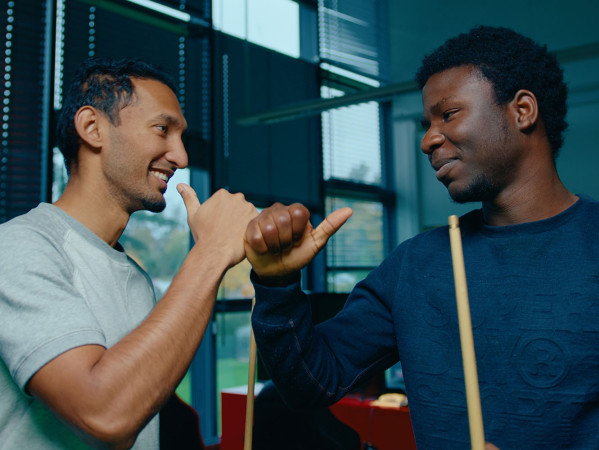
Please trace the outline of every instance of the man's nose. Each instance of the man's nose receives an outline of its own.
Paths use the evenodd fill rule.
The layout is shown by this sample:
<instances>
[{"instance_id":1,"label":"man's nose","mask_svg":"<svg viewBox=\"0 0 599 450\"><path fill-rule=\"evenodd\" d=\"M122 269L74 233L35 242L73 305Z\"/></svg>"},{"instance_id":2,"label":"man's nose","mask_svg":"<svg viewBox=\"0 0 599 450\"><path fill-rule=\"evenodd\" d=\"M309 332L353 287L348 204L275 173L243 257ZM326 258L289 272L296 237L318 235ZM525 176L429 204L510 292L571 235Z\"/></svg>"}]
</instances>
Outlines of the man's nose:
<instances>
[{"instance_id":1,"label":"man's nose","mask_svg":"<svg viewBox=\"0 0 599 450\"><path fill-rule=\"evenodd\" d=\"M431 126L427 131L423 138L421 142L421 149L425 154L430 155L435 149L439 147L444 143L445 139L444 135L436 128Z\"/></svg>"},{"instance_id":2,"label":"man's nose","mask_svg":"<svg viewBox=\"0 0 599 450\"><path fill-rule=\"evenodd\" d=\"M182 138L175 138L167 155L167 159L177 168L183 168L187 167L188 163L188 156Z\"/></svg>"}]
</instances>

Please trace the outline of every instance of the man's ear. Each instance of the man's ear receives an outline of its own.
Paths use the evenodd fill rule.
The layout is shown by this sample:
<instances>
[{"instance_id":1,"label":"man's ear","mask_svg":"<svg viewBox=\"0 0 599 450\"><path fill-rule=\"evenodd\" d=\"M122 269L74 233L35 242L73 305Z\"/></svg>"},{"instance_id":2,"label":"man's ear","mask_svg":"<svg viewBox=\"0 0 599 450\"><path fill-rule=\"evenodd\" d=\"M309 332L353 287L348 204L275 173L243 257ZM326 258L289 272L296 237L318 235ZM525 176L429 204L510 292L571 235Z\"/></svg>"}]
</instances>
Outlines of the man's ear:
<instances>
[{"instance_id":1,"label":"man's ear","mask_svg":"<svg viewBox=\"0 0 599 450\"><path fill-rule=\"evenodd\" d=\"M516 93L512 102L516 116L517 124L520 130L524 132L532 131L534 128L539 118L538 103L535 95L530 90L521 89Z\"/></svg>"},{"instance_id":2,"label":"man's ear","mask_svg":"<svg viewBox=\"0 0 599 450\"><path fill-rule=\"evenodd\" d=\"M101 117L99 112L92 106L87 105L80 108L76 113L74 119L75 128L81 140L91 148L98 150L102 147L102 141L101 122L103 118Z\"/></svg>"}]
</instances>

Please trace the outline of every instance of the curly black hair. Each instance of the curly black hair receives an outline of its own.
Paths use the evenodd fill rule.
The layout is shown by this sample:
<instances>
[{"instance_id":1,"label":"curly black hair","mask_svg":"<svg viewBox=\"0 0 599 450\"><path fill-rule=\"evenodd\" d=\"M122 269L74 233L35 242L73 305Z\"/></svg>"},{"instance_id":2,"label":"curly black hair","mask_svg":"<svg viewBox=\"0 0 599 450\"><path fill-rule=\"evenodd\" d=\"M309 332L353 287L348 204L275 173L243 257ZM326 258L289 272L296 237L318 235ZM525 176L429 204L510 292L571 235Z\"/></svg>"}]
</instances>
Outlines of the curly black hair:
<instances>
[{"instance_id":1,"label":"curly black hair","mask_svg":"<svg viewBox=\"0 0 599 450\"><path fill-rule=\"evenodd\" d=\"M440 47L425 57L416 74L416 80L421 90L432 75L459 66L474 66L493 84L497 103L504 104L512 100L516 92L521 89L527 89L534 93L538 101L540 117L545 127L547 137L555 160L563 142L563 133L567 127L565 119L567 108L566 103L567 89L563 79L563 72L554 55L549 53L546 46L537 44L532 40L510 29L502 27L478 26L465 33L449 39Z\"/></svg>"},{"instance_id":2,"label":"curly black hair","mask_svg":"<svg viewBox=\"0 0 599 450\"><path fill-rule=\"evenodd\" d=\"M72 163L77 163L79 146L79 136L75 128L74 120L76 112L82 107L88 105L95 107L105 115L114 126L119 125L120 121L119 111L130 103L134 93L134 89L131 78L156 80L168 86L173 92L177 92L176 85L170 76L160 68L138 58L113 59L107 58L90 58L82 63L77 72L64 100L57 122L57 145L63 154L67 171L70 173Z\"/></svg>"}]
</instances>

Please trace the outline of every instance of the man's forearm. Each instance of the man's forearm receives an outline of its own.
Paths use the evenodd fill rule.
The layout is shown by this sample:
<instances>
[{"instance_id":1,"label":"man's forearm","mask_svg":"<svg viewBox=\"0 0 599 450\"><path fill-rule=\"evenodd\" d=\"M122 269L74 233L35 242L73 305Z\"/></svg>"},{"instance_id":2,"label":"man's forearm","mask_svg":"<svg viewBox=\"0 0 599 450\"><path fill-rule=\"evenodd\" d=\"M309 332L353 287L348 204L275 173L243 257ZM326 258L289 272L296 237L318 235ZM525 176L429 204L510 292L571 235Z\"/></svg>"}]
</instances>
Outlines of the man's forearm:
<instances>
[{"instance_id":1,"label":"man's forearm","mask_svg":"<svg viewBox=\"0 0 599 450\"><path fill-rule=\"evenodd\" d=\"M210 318L219 284L227 268L226 264L220 262L218 255L203 253L202 248L196 245L189 254L164 297L140 325L111 348L104 350L97 346L85 346L90 348L73 349L78 352L75 366L55 366L53 361L39 371L50 375L36 383L37 374L32 378L31 391L70 422L95 437L110 442L129 442L154 415L172 394L185 373L200 343ZM46 383L64 383L64 389L47 389ZM68 377L63 373L72 369L74 376ZM88 352L87 356L81 358L82 352Z\"/></svg>"}]
</instances>

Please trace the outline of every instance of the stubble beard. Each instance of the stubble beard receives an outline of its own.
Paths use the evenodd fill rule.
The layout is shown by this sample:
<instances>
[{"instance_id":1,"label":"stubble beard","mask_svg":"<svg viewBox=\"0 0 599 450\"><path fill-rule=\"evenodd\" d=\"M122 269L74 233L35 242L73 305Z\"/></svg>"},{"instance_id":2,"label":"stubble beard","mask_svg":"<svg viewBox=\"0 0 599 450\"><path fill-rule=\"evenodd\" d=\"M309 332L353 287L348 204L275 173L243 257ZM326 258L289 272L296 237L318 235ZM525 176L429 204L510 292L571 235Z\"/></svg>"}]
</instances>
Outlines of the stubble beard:
<instances>
[{"instance_id":1,"label":"stubble beard","mask_svg":"<svg viewBox=\"0 0 599 450\"><path fill-rule=\"evenodd\" d=\"M494 200L500 191L499 187L491 181L483 174L479 174L476 178L472 180L466 189L457 192L453 192L448 188L450 196L454 202L461 204L472 202L482 202Z\"/></svg>"},{"instance_id":2,"label":"stubble beard","mask_svg":"<svg viewBox=\"0 0 599 450\"><path fill-rule=\"evenodd\" d=\"M166 202L164 198L159 199L149 199L145 198L141 200L143 209L155 213L159 213L164 210L166 206Z\"/></svg>"},{"instance_id":3,"label":"stubble beard","mask_svg":"<svg viewBox=\"0 0 599 450\"><path fill-rule=\"evenodd\" d=\"M144 193L137 191L139 192L128 192L128 194L121 194L124 203L128 205L127 209L130 215L131 214L137 211L147 211L155 213L160 213L166 208L166 201L162 195L158 196L153 196L148 193Z\"/></svg>"}]
</instances>

